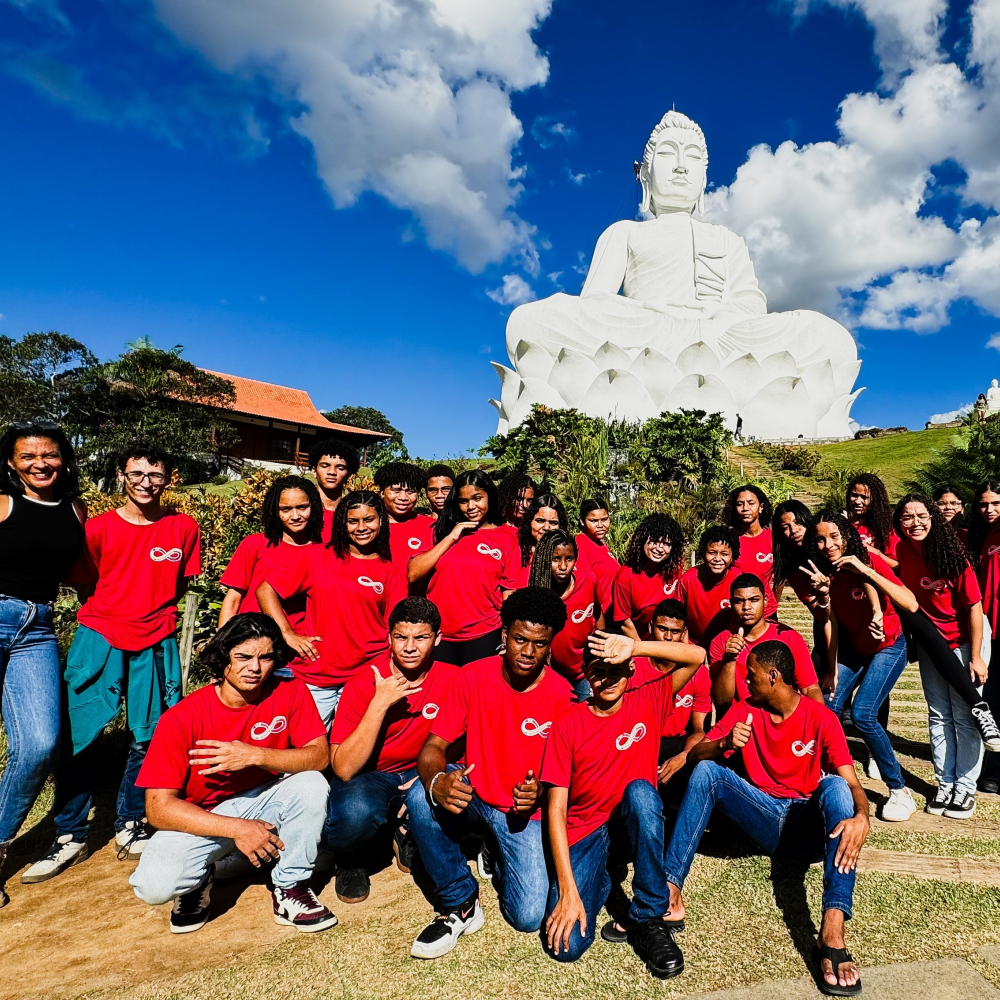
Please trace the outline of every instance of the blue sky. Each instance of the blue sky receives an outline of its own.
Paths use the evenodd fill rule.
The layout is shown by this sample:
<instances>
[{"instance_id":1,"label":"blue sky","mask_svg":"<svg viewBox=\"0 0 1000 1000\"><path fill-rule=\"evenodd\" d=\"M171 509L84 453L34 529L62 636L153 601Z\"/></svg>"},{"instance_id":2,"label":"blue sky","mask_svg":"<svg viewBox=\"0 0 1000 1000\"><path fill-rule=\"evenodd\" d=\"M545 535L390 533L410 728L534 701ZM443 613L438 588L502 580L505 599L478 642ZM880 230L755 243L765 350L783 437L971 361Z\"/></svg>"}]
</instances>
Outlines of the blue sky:
<instances>
[{"instance_id":1,"label":"blue sky","mask_svg":"<svg viewBox=\"0 0 1000 1000\"><path fill-rule=\"evenodd\" d=\"M664 0L617 5L581 0L487 2L498 23L444 32L427 17L390 32L359 15L359 0L304 0L317 19L286 37L248 0L240 25L212 20L214 4L192 0L0 0L0 334L58 329L109 358L141 334L205 367L305 388L321 408L355 403L380 407L403 432L413 454L444 457L477 447L495 428L493 360L504 362L505 287L537 296L579 290L597 236L610 222L636 213L632 165L657 119L673 105L700 121L708 137L715 218L742 232L766 214L785 236L780 253L749 241L763 285L784 268L798 275L772 308L818 307L855 325L866 388L852 414L863 424L922 426L929 415L967 403L1000 371L1000 355L986 343L1000 331L995 219L1000 159L996 117L973 119L996 94L990 39L975 20L999 0L944 5L944 0L900 0L897 18L866 20L867 4L721 0L710 8ZM412 124L393 102L403 84L440 77L456 96L459 125ZM808 219L781 215L788 185L801 184L802 173L830 180L831 198ZM856 212L858 254L826 245L827 228ZM434 152L434 171L417 184L406 143ZM448 179L456 162L469 190L483 194L471 210ZM936 118L928 109L946 87L957 110ZM794 271L804 252L817 254L819 278ZM335 56L350 30L366 59ZM883 113L906 127L881 147ZM306 43L331 32L329 65ZM866 95L843 120L839 106L849 94ZM787 157L748 150L789 142ZM837 172L839 162L867 165Z\"/></svg>"}]
</instances>

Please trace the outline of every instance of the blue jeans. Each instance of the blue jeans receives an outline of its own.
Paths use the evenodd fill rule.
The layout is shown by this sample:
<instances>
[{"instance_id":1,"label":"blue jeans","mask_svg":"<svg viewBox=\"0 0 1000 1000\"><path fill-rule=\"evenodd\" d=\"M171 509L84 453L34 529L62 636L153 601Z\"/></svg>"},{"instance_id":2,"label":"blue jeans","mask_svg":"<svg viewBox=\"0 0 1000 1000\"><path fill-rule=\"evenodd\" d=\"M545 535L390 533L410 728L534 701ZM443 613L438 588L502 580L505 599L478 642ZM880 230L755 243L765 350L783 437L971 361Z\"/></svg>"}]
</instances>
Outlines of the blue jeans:
<instances>
[{"instance_id":1,"label":"blue jeans","mask_svg":"<svg viewBox=\"0 0 1000 1000\"><path fill-rule=\"evenodd\" d=\"M495 838L499 851L496 866L500 910L506 921L519 932L535 932L540 928L545 911L549 882L540 821L533 821L510 812L502 812L485 803L476 794L462 814L455 815L430 802L423 784L418 781L410 789L407 798L411 827L426 871L433 881L443 906L448 909L457 908L477 891L478 885L460 848L460 839L465 832L487 826ZM457 765L449 765L448 771L456 769Z\"/></svg>"},{"instance_id":2,"label":"blue jeans","mask_svg":"<svg viewBox=\"0 0 1000 1000\"><path fill-rule=\"evenodd\" d=\"M372 771L358 774L347 782L334 777L331 782L327 816L322 839L323 846L339 853L350 854L367 844L387 822L394 823L407 794L398 787L418 775L415 767L401 772L388 772Z\"/></svg>"},{"instance_id":3,"label":"blue jeans","mask_svg":"<svg viewBox=\"0 0 1000 1000\"><path fill-rule=\"evenodd\" d=\"M634 870L632 886L634 892L629 917L636 923L660 917L669 910L669 889L663 867L664 845L664 819L659 792L648 781L637 779L626 786L620 808L620 814L611 820L623 824L630 844ZM555 954L550 950L543 923L541 933L543 947L550 956L561 962L574 962L593 944L598 913L605 903L612 887L607 868L610 839L609 826L607 822L570 848L570 860L576 885L587 914L587 934L581 936L578 922L573 928L568 949ZM558 879L552 875L545 911L546 922L559 900Z\"/></svg>"},{"instance_id":4,"label":"blue jeans","mask_svg":"<svg viewBox=\"0 0 1000 1000\"><path fill-rule=\"evenodd\" d=\"M104 764L102 758L104 753L100 741L96 740L82 751L74 755L70 746L64 748L56 786L55 814L54 823L57 836L70 835L75 842L84 843L89 831L89 815L93 802L93 788L96 775ZM129 747L124 774L119 787L116 805L115 832L121 832L128 821L139 822L145 817L145 789L136 787L135 783L150 743L132 740Z\"/></svg>"},{"instance_id":5,"label":"blue jeans","mask_svg":"<svg viewBox=\"0 0 1000 1000\"><path fill-rule=\"evenodd\" d=\"M853 816L855 809L850 787L841 776L825 776L810 799L778 799L756 788L727 767L713 761L701 761L694 769L677 818L665 859L666 877L669 882L682 888L700 839L716 806L768 855L786 857L811 863L822 858L824 866L823 910L836 909L851 919L855 872L842 873L837 870L834 859L841 839L828 836L840 822Z\"/></svg>"},{"instance_id":6,"label":"blue jeans","mask_svg":"<svg viewBox=\"0 0 1000 1000\"><path fill-rule=\"evenodd\" d=\"M868 659L858 655L849 645L838 649L838 676L836 691L827 697L827 704L839 717L852 692L857 689L851 709L851 720L877 763L883 779L890 790L903 788L905 783L887 733L878 720L878 711L906 666L906 638L901 633L895 643Z\"/></svg>"},{"instance_id":7,"label":"blue jeans","mask_svg":"<svg viewBox=\"0 0 1000 1000\"><path fill-rule=\"evenodd\" d=\"M61 674L51 606L0 596L0 708L8 743L8 763L0 779L0 846L13 840L32 806L54 764L59 743L61 719Z\"/></svg>"}]
</instances>

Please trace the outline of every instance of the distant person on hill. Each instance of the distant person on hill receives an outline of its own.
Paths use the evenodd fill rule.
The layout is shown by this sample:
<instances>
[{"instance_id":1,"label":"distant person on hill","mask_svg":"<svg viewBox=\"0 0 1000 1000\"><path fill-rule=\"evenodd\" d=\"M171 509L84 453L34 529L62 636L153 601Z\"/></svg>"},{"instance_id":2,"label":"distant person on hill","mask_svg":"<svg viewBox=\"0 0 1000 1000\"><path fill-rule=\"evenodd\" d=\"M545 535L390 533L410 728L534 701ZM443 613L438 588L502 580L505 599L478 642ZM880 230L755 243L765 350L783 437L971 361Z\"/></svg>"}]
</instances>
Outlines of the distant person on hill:
<instances>
[{"instance_id":1,"label":"distant person on hill","mask_svg":"<svg viewBox=\"0 0 1000 1000\"><path fill-rule=\"evenodd\" d=\"M453 468L445 464L434 464L427 471L427 477L426 494L432 517L436 520L442 512L446 501L456 478L456 474Z\"/></svg>"},{"instance_id":2,"label":"distant person on hill","mask_svg":"<svg viewBox=\"0 0 1000 1000\"><path fill-rule=\"evenodd\" d=\"M873 473L861 473L850 479L846 489L846 516L857 530L868 549L875 549L893 570L897 567L895 552L900 537L893 528L893 513L886 488L880 477Z\"/></svg>"},{"instance_id":3,"label":"distant person on hill","mask_svg":"<svg viewBox=\"0 0 1000 1000\"><path fill-rule=\"evenodd\" d=\"M599 597L602 609L607 613L611 607L613 584L620 565L605 541L612 523L607 502L603 497L585 499L580 505L579 516L580 531L575 538L579 556L578 561L579 568L594 573L597 581Z\"/></svg>"},{"instance_id":4,"label":"distant person on hill","mask_svg":"<svg viewBox=\"0 0 1000 1000\"><path fill-rule=\"evenodd\" d=\"M84 544L87 508L78 498L79 478L72 444L59 426L48 419L13 423L0 438L0 595L0 687L8 753L7 765L0 776L0 870L10 844L20 829L51 770L59 745L62 677L54 622L54 606L60 584L75 564ZM9 902L0 880L0 907Z\"/></svg>"},{"instance_id":5,"label":"distant person on hill","mask_svg":"<svg viewBox=\"0 0 1000 1000\"><path fill-rule=\"evenodd\" d=\"M740 538L732 528L724 525L711 525L702 532L697 550L697 565L687 570L681 577L676 596L685 606L686 627L692 642L708 648L717 633L725 628L731 617L730 592L732 581L742 573L737 564L740 552Z\"/></svg>"},{"instance_id":6,"label":"distant person on hill","mask_svg":"<svg viewBox=\"0 0 1000 1000\"><path fill-rule=\"evenodd\" d=\"M743 423L743 419L741 415L737 412L736 417L737 417L736 422L734 436L738 439L742 439Z\"/></svg>"},{"instance_id":7,"label":"distant person on hill","mask_svg":"<svg viewBox=\"0 0 1000 1000\"><path fill-rule=\"evenodd\" d=\"M420 467L410 463L392 462L381 467L375 472L374 481L385 505L389 520L389 532L393 563L406 578L408 563L417 553L429 551L433 546L434 519L427 515L417 513L416 507L420 497L420 492L427 486L427 476Z\"/></svg>"},{"instance_id":8,"label":"distant person on hill","mask_svg":"<svg viewBox=\"0 0 1000 1000\"><path fill-rule=\"evenodd\" d=\"M664 597L676 597L684 558L685 537L680 525L670 516L663 514L650 514L645 517L635 529L629 541L622 567L617 574L613 588L612 615L616 628L636 640L647 640L650 636L650 623L654 609Z\"/></svg>"},{"instance_id":9,"label":"distant person on hill","mask_svg":"<svg viewBox=\"0 0 1000 1000\"><path fill-rule=\"evenodd\" d=\"M219 616L219 628L239 612L260 611L256 596L256 589L276 565L308 557L308 546L321 543L323 530L323 507L318 490L314 483L299 476L284 476L275 480L265 494L260 513L263 531L248 536L240 542L219 581L226 590ZM305 603L303 599L295 608L287 604L285 611L291 625L298 633L304 629Z\"/></svg>"},{"instance_id":10,"label":"distant person on hill","mask_svg":"<svg viewBox=\"0 0 1000 1000\"><path fill-rule=\"evenodd\" d=\"M500 525L502 530L516 536L521 526L525 514L539 489L538 485L532 478L522 471L513 471L502 480L498 487L499 512L502 518Z\"/></svg>"},{"instance_id":11,"label":"distant person on hill","mask_svg":"<svg viewBox=\"0 0 1000 1000\"><path fill-rule=\"evenodd\" d=\"M796 691L794 657L784 642L770 641L757 645L746 661L743 683L749 698L735 704L688 756L696 763L665 856L666 877L670 888L669 920L686 920L686 908L681 892L696 850L714 809L720 811L768 855L788 857L809 863L821 860L824 866L822 916L818 939L822 992L832 995L853 996L862 992L857 966L844 944L844 923L852 917L857 860L870 828L868 799L858 780L841 725L832 711Z\"/></svg>"},{"instance_id":12,"label":"distant person on hill","mask_svg":"<svg viewBox=\"0 0 1000 1000\"><path fill-rule=\"evenodd\" d=\"M329 439L318 443L309 450L308 457L310 469L315 477L322 501L324 512L324 523L323 540L329 542L335 510L347 486L348 479L360 470L360 457L356 448L342 441L335 439Z\"/></svg>"},{"instance_id":13,"label":"distant person on hill","mask_svg":"<svg viewBox=\"0 0 1000 1000\"><path fill-rule=\"evenodd\" d=\"M148 818L157 829L129 881L139 899L155 906L173 900L169 927L174 934L198 931L208 921L215 863L236 848L256 867L275 859L271 874L274 921L311 933L336 925L337 919L318 899L309 885L325 814L329 787L322 773L329 760L325 728L305 685L299 679L278 680L273 673L292 656L275 623L263 613L236 614L213 638L200 657L212 673L213 682L191 694L161 717L137 782L145 791Z\"/></svg>"},{"instance_id":14,"label":"distant person on hill","mask_svg":"<svg viewBox=\"0 0 1000 1000\"><path fill-rule=\"evenodd\" d=\"M772 503L763 490L756 486L748 484L734 489L729 495L720 513L719 521L735 530L740 539L740 553L734 564L743 572L756 575L763 581L765 588L765 617L776 620L777 608L773 579Z\"/></svg>"},{"instance_id":15,"label":"distant person on hill","mask_svg":"<svg viewBox=\"0 0 1000 1000\"><path fill-rule=\"evenodd\" d=\"M57 837L47 853L21 875L24 883L47 881L89 855L87 840L94 787L102 768L97 752L97 738L123 707L132 738L116 804L115 839L120 857L138 858L148 841L144 797L134 783L155 728L163 712L181 698L181 663L175 634L178 602L185 592L189 578L201 574L200 528L194 519L161 503L173 469L173 458L154 445L137 441L118 456L118 480L125 493L125 504L87 521L86 546L72 577L85 599L77 614L78 627L68 653L65 672L66 706L69 726L56 775L54 826Z\"/></svg>"},{"instance_id":16,"label":"distant person on hill","mask_svg":"<svg viewBox=\"0 0 1000 1000\"><path fill-rule=\"evenodd\" d=\"M538 543L545 534L557 529L568 532L568 519L564 506L557 496L551 493L543 493L532 500L524 515L517 537L520 553L521 568L518 580L518 587L527 586L530 573L533 554Z\"/></svg>"}]
</instances>

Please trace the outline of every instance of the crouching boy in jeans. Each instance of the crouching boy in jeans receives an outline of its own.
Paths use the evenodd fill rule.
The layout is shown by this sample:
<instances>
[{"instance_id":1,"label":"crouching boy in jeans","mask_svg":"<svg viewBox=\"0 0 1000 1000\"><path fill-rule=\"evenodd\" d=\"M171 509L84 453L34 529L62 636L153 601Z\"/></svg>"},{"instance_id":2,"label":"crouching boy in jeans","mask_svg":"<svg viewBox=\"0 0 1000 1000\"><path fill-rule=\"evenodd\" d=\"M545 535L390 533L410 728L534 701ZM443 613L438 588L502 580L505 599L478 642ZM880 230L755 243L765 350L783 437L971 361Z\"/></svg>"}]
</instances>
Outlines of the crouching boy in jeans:
<instances>
[{"instance_id":1,"label":"crouching boy in jeans","mask_svg":"<svg viewBox=\"0 0 1000 1000\"><path fill-rule=\"evenodd\" d=\"M308 886L326 813L328 785L321 772L329 761L325 729L306 686L299 679L279 680L272 673L293 656L272 619L260 612L234 615L210 642L201 656L216 680L188 696L161 717L135 785L146 789L146 813L156 830L130 880L138 899L154 905L174 900L169 924L174 934L199 930L208 920L214 863L237 848L258 868L262 861L278 859L271 878L274 920L302 931L322 931L338 922Z\"/></svg>"}]
</instances>

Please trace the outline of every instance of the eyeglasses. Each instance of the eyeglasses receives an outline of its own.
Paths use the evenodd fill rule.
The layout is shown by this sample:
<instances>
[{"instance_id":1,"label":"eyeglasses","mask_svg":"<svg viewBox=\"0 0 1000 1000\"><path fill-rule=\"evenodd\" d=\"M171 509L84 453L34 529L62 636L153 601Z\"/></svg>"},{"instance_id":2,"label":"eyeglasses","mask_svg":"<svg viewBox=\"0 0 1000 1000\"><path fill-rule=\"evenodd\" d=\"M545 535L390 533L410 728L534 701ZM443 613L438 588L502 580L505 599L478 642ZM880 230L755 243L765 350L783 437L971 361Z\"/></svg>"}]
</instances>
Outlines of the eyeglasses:
<instances>
[{"instance_id":1,"label":"eyeglasses","mask_svg":"<svg viewBox=\"0 0 1000 1000\"><path fill-rule=\"evenodd\" d=\"M137 471L131 471L123 473L124 478L131 484L138 485L142 483L144 479L148 479L151 485L162 485L167 482L167 477L165 473L156 472L148 473Z\"/></svg>"},{"instance_id":2,"label":"eyeglasses","mask_svg":"<svg viewBox=\"0 0 1000 1000\"><path fill-rule=\"evenodd\" d=\"M937 502L936 506L940 509L961 509L963 505L960 501L942 501Z\"/></svg>"},{"instance_id":3,"label":"eyeglasses","mask_svg":"<svg viewBox=\"0 0 1000 1000\"><path fill-rule=\"evenodd\" d=\"M903 525L924 524L930 523L932 519L928 513L924 515L902 515L899 522Z\"/></svg>"}]
</instances>

